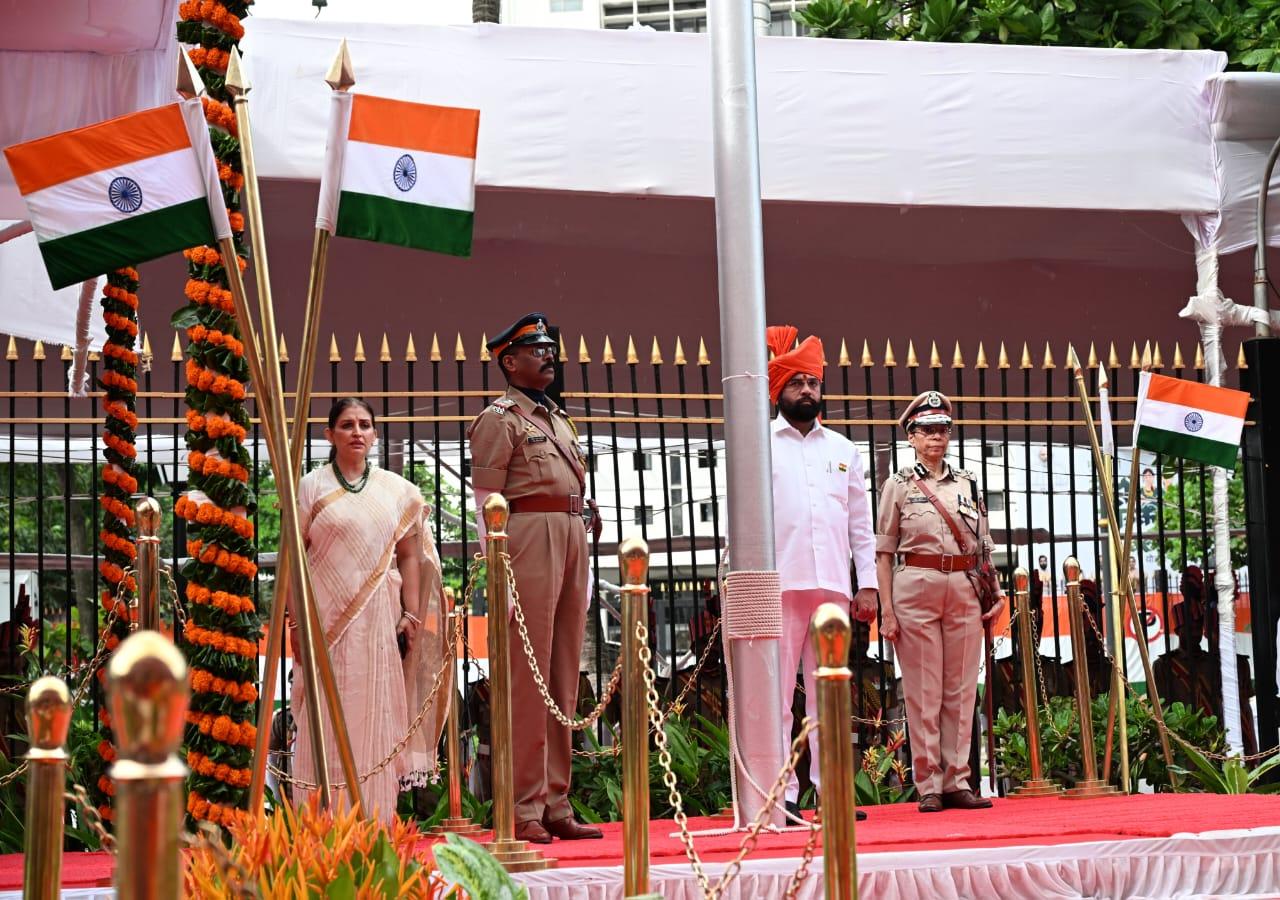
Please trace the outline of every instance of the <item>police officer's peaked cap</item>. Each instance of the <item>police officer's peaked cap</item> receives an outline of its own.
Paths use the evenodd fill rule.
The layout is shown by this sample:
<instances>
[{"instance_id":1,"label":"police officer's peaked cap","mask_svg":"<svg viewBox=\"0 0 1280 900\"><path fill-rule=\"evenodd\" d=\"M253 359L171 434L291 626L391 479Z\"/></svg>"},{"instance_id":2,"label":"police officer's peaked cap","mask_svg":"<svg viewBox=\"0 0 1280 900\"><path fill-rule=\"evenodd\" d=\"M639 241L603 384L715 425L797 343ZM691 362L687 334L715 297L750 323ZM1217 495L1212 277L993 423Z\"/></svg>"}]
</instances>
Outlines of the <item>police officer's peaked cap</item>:
<instances>
[{"instance_id":1,"label":"police officer's peaked cap","mask_svg":"<svg viewBox=\"0 0 1280 900\"><path fill-rule=\"evenodd\" d=\"M917 396L909 405L899 420L901 427L909 434L914 427L933 425L952 425L952 404L948 397L937 391L927 391Z\"/></svg>"},{"instance_id":2,"label":"police officer's peaked cap","mask_svg":"<svg viewBox=\"0 0 1280 900\"><path fill-rule=\"evenodd\" d=\"M538 345L557 346L548 331L547 317L539 311L525 315L501 333L486 342L486 347L496 359L515 346Z\"/></svg>"}]
</instances>

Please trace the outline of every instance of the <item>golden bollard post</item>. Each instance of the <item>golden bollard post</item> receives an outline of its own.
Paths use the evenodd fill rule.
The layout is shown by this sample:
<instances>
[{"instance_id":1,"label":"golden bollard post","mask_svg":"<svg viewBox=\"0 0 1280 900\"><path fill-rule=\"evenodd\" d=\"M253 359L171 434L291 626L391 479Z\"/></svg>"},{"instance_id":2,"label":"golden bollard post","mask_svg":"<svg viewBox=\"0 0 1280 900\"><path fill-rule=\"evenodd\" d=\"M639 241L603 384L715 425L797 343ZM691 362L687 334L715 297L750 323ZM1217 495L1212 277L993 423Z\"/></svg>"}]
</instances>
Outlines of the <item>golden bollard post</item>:
<instances>
[{"instance_id":1,"label":"golden bollard post","mask_svg":"<svg viewBox=\"0 0 1280 900\"><path fill-rule=\"evenodd\" d=\"M649 900L660 896L650 892L649 865L649 762L647 693L640 653L639 626L647 620L649 590L647 583L649 551L644 539L632 537L623 541L619 548L619 568L623 582L621 590L622 618L622 717L621 721L624 855L624 897L628 900Z\"/></svg>"},{"instance_id":2,"label":"golden bollard post","mask_svg":"<svg viewBox=\"0 0 1280 900\"><path fill-rule=\"evenodd\" d=\"M130 625L130 630L160 630L159 587L159 533L162 513L160 505L154 498L144 497L136 502L135 511L138 531L136 572L137 590L137 617Z\"/></svg>"},{"instance_id":3,"label":"golden bollard post","mask_svg":"<svg viewBox=\"0 0 1280 900\"><path fill-rule=\"evenodd\" d=\"M116 785L116 825L117 857L115 881L117 896L134 900L168 900L181 896L180 834L183 822L183 782L188 770L175 753L181 744L189 698L187 666L181 652L165 636L153 631L140 631L122 642L107 666L107 688L110 712L116 731L119 757L109 772Z\"/></svg>"},{"instance_id":4,"label":"golden bollard post","mask_svg":"<svg viewBox=\"0 0 1280 900\"><path fill-rule=\"evenodd\" d=\"M1076 699L1079 720L1083 778L1062 795L1067 799L1081 799L1118 794L1116 788L1097 778L1097 761L1091 713L1092 701L1087 661L1083 602L1080 589L1080 563L1073 557L1068 557L1063 564L1069 610L1069 620Z\"/></svg>"},{"instance_id":5,"label":"golden bollard post","mask_svg":"<svg viewBox=\"0 0 1280 900\"><path fill-rule=\"evenodd\" d=\"M65 746L72 714L72 699L66 684L58 677L44 676L33 683L28 693L27 714L31 747L25 757L29 765L28 790L26 801L23 897L27 900L56 900L60 894L63 851L65 778L68 758Z\"/></svg>"},{"instance_id":6,"label":"golden bollard post","mask_svg":"<svg viewBox=\"0 0 1280 900\"><path fill-rule=\"evenodd\" d=\"M430 830L432 834L454 833L473 836L484 829L462 813L460 731L456 691L451 691L449 696L445 738L448 779L448 793L449 815L443 822ZM450 643L446 653L449 665L454 665L456 660L455 623L465 612L465 604L461 611L455 607L455 599L452 589L446 586L443 590L443 602L441 606L441 635Z\"/></svg>"},{"instance_id":7,"label":"golden bollard post","mask_svg":"<svg viewBox=\"0 0 1280 900\"><path fill-rule=\"evenodd\" d=\"M1026 568L1018 567L1013 574L1014 593L1019 642L1020 661L1022 672L1023 705L1027 723L1027 739L1031 770L1031 777L1009 793L1010 797L1020 798L1027 797L1057 796L1062 793L1061 787L1051 780L1044 778L1041 753L1036 682L1036 658L1038 654L1038 635L1032 634L1033 622L1029 593L1029 574Z\"/></svg>"},{"instance_id":8,"label":"golden bollard post","mask_svg":"<svg viewBox=\"0 0 1280 900\"><path fill-rule=\"evenodd\" d=\"M509 648L510 603L507 562L508 537L505 531L509 516L509 505L501 494L493 493L485 499L482 510L486 528L488 635L491 729L490 734L494 829L493 840L484 847L509 871L528 871L546 868L549 863L538 851L529 848L527 842L515 840L511 705L511 668Z\"/></svg>"},{"instance_id":9,"label":"golden bollard post","mask_svg":"<svg viewBox=\"0 0 1280 900\"><path fill-rule=\"evenodd\" d=\"M822 785L822 838L824 861L823 880L826 900L852 900L857 897L854 772L851 727L853 711L850 687L852 676L848 663L851 640L851 626L847 610L843 605L827 602L818 608L810 625L818 666L816 673L819 726L819 769Z\"/></svg>"}]
</instances>

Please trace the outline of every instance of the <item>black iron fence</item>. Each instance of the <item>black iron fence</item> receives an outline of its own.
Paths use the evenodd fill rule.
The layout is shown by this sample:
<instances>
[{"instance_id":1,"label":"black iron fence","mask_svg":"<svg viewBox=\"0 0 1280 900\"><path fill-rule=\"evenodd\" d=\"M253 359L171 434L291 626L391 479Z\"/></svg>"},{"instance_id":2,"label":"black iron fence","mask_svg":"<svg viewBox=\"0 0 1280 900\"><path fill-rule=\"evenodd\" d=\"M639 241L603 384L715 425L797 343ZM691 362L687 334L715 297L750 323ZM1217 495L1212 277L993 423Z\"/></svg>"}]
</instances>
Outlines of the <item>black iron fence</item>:
<instances>
[{"instance_id":1,"label":"black iron fence","mask_svg":"<svg viewBox=\"0 0 1280 900\"><path fill-rule=\"evenodd\" d=\"M669 698L694 679L685 705L712 718L722 714L724 687L715 630L718 613L717 567L725 546L725 464L719 370L700 342L652 343L643 358L629 337L620 359L607 338L592 336L597 356L581 338L575 353L562 339L561 373L554 388L575 420L589 460L590 491L599 501L606 527L592 560L593 596L583 668L597 690L607 679L618 650L616 543L635 533L647 538L652 552L652 634ZM1109 564L1096 469L1062 345L1033 356L1025 343L1010 355L1003 344L917 354L915 344L850 355L841 340L827 370L824 423L858 443L874 489L911 456L895 422L910 399L922 390L941 389L955 401L952 462L976 472L989 503L999 566L1006 574L1019 565L1043 572L1044 654L1062 661L1068 627L1060 612L1062 559L1079 557L1086 577L1109 584ZM30 668L48 669L92 652L79 624L97 618L102 397L68 398L64 390L71 358L10 340L0 390L0 479L7 488L1 519L0 611L7 607L3 659L11 681ZM433 507L435 535L450 584L459 589L466 561L478 551L465 438L465 426L505 385L486 353L469 354L460 335L451 354L442 353L435 337L421 359L410 336L402 353L392 354L386 336L372 358L358 335L345 355L335 337L318 367L305 466L324 461L323 418L333 398L355 394L369 400L379 417L378 463L418 482ZM1137 538L1130 566L1138 577L1142 623L1126 625L1158 655L1176 647L1174 627L1184 571L1196 565L1212 589L1213 545L1210 480L1203 467L1144 454L1135 491ZM155 497L165 510L162 551L177 575L185 549L184 520L172 513L186 482L183 354L176 336L170 352L153 354L139 382L138 491ZM1140 367L1203 381L1202 356L1135 344L1122 360L1113 346L1104 349L1117 437L1127 439ZM264 443L256 417L249 437L261 570L254 591L260 610L269 606L278 516ZM856 692L855 713L866 718L895 707L888 649L875 631L863 630L853 650ZM1239 653L1252 655L1241 478L1231 486L1233 563L1241 589L1237 601ZM1128 497L1129 450L1120 448L1113 463L1123 499ZM1086 383L1096 399L1099 375L1095 348L1079 348L1090 360ZM479 669L468 657L462 667L471 679ZM295 377L285 353L285 385ZM1226 380L1236 384L1241 358Z\"/></svg>"}]
</instances>

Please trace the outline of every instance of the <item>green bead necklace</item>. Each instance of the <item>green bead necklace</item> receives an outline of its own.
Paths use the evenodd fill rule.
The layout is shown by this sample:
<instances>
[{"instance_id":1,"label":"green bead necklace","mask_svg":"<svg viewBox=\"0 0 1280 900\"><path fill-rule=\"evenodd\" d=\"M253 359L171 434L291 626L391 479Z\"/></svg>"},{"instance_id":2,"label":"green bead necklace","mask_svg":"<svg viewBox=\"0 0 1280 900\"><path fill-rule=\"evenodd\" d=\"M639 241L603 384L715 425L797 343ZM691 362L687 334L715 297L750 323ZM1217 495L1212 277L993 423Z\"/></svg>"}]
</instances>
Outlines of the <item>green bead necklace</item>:
<instances>
[{"instance_id":1,"label":"green bead necklace","mask_svg":"<svg viewBox=\"0 0 1280 900\"><path fill-rule=\"evenodd\" d=\"M362 475L354 484L347 481L343 475L336 461L331 464L335 475L340 484L345 491L354 494L359 493L366 487L371 471L371 464L366 460L364 470Z\"/></svg>"}]
</instances>

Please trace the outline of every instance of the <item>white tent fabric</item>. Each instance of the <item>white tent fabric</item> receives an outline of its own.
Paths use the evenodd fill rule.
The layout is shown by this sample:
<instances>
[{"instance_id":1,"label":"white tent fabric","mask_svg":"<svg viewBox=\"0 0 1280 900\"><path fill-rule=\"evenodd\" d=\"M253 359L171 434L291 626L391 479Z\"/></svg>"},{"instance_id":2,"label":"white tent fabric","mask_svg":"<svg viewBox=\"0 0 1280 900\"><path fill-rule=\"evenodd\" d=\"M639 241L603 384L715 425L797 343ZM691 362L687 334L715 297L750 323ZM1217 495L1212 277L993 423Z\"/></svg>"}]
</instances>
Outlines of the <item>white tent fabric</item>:
<instances>
[{"instance_id":1,"label":"white tent fabric","mask_svg":"<svg viewBox=\"0 0 1280 900\"><path fill-rule=\"evenodd\" d=\"M771 37L757 40L763 198L868 204L982 206L1212 212L1219 206L1203 85L1226 65L1220 53L836 41ZM329 90L322 79L342 37L349 39L359 92L482 109L477 181L481 185L544 190L687 196L713 195L710 62L707 36L636 31L535 29L500 26L439 27L249 19L244 44L253 93L258 171L263 177L318 180L322 165Z\"/></svg>"}]
</instances>

